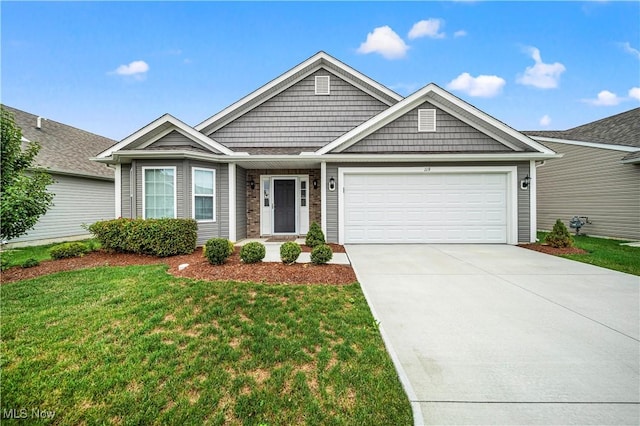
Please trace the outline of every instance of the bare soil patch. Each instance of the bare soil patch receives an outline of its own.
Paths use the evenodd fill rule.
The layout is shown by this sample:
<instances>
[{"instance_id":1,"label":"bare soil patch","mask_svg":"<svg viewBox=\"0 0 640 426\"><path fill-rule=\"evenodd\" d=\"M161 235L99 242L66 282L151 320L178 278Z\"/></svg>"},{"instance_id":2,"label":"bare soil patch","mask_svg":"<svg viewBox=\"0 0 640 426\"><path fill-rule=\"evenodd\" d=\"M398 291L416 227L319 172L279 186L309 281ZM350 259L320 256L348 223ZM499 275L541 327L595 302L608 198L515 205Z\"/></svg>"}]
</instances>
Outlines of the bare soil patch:
<instances>
[{"instance_id":1,"label":"bare soil patch","mask_svg":"<svg viewBox=\"0 0 640 426\"><path fill-rule=\"evenodd\" d=\"M557 255L576 254L587 254L588 252L582 249L575 247L556 248L549 245L536 243L529 244L520 244L519 247L521 247L532 250L544 253L559 256Z\"/></svg>"},{"instance_id":2,"label":"bare soil patch","mask_svg":"<svg viewBox=\"0 0 640 426\"><path fill-rule=\"evenodd\" d=\"M177 277L181 277L214 281L223 280L263 283L324 284L343 285L357 281L354 271L350 265L324 265L302 264L285 265L281 263L263 262L255 264L243 264L239 257L239 247L224 265L210 265L202 254L202 249L198 248L193 254L162 258L135 254L111 253L101 250L77 258L45 261L39 265L31 268L14 267L0 273L1 284L33 278L58 272L102 266L120 266L158 264L167 264L169 268L168 272ZM344 252L344 247L332 244L333 252ZM190 265L185 269L178 272L178 266L186 263Z\"/></svg>"}]
</instances>

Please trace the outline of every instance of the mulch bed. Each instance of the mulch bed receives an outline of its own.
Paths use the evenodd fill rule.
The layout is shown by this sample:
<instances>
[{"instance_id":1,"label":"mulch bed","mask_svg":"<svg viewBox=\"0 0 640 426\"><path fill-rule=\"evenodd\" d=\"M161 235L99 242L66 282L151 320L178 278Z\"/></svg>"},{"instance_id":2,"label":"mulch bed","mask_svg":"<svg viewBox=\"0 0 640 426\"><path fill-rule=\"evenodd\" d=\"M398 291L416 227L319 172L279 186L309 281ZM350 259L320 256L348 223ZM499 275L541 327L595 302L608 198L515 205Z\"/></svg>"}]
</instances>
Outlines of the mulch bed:
<instances>
[{"instance_id":1,"label":"mulch bed","mask_svg":"<svg viewBox=\"0 0 640 426\"><path fill-rule=\"evenodd\" d=\"M214 281L219 280L226 280L261 283L326 284L338 285L349 284L357 281L354 271L350 265L336 265L332 264L324 265L302 264L285 265L281 263L263 262L255 264L243 264L239 257L239 247L224 265L210 265L202 255L202 249L198 248L195 252L189 255L182 255L163 258L133 254L111 253L102 250L90 253L82 257L58 260L44 261L38 266L29 268L14 267L0 273L0 280L2 284L20 280L29 279L58 272L102 266L120 266L158 264L167 264L169 268L168 272L174 276ZM178 266L186 263L190 265L185 269L178 272ZM338 245L332 245L332 249L337 252ZM339 245L340 249L344 252L344 248Z\"/></svg>"},{"instance_id":2,"label":"mulch bed","mask_svg":"<svg viewBox=\"0 0 640 426\"><path fill-rule=\"evenodd\" d=\"M556 248L552 247L548 245L536 243L529 244L520 244L517 246L544 253L554 255L579 254L587 254L588 252L582 249L576 247Z\"/></svg>"}]
</instances>

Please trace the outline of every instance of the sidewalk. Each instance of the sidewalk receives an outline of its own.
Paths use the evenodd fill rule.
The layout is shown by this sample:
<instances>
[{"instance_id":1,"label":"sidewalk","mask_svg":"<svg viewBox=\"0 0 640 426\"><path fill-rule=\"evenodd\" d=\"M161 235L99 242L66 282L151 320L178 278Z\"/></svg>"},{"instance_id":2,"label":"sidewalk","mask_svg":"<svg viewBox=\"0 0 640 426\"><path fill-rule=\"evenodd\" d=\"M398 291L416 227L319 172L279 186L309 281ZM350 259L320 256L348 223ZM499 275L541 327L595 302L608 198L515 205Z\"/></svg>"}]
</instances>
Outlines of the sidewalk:
<instances>
[{"instance_id":1,"label":"sidewalk","mask_svg":"<svg viewBox=\"0 0 640 426\"><path fill-rule=\"evenodd\" d=\"M266 249L266 255L262 262L274 262L279 263L281 262L280 255L280 248L283 243L281 242L267 242L265 238L254 238L250 239L246 239L236 242L235 246L242 246L250 242L256 241L262 243ZM346 253L333 253L333 258L327 263L332 264L340 264L349 265L350 263L349 259ZM302 252L296 262L299 263L311 263L310 257L310 253L306 252ZM304 238L295 239L295 242L303 246L305 242Z\"/></svg>"}]
</instances>

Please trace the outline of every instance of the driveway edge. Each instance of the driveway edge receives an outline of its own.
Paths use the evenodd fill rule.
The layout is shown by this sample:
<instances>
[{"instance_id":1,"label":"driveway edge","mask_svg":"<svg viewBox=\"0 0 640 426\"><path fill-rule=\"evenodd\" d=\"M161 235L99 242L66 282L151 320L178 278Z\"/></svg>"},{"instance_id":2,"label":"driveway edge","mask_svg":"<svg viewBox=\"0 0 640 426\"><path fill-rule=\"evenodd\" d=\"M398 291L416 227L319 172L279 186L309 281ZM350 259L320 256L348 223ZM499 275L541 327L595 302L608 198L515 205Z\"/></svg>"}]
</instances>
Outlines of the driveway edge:
<instances>
[{"instance_id":1,"label":"driveway edge","mask_svg":"<svg viewBox=\"0 0 640 426\"><path fill-rule=\"evenodd\" d=\"M369 296L365 288L362 283L361 276L353 263L351 263L361 288L374 319L378 324L378 328L388 353L391 358L402 385L405 392L409 400L414 421L414 426L424 426L425 424L421 408L414 390L405 371L402 366L399 359L383 326L378 320L378 316ZM348 256L348 247L346 245L345 247Z\"/></svg>"}]
</instances>

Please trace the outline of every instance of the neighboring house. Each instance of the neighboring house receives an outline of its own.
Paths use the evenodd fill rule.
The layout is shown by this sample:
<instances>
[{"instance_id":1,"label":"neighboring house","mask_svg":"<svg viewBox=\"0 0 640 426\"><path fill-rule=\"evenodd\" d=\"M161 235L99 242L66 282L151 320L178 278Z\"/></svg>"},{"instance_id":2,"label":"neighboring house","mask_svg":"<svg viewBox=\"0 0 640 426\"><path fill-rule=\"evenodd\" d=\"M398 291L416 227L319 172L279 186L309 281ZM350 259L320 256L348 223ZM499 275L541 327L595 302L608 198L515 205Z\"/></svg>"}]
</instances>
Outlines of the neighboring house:
<instances>
[{"instance_id":1,"label":"neighboring house","mask_svg":"<svg viewBox=\"0 0 640 426\"><path fill-rule=\"evenodd\" d=\"M533 131L524 133L564 156L560 159L554 160L538 168L538 228L549 231L557 219L561 219L567 226L572 216L586 216L591 223L584 226L580 232L594 235L635 240L640 240L640 107L635 109L564 131Z\"/></svg>"},{"instance_id":2,"label":"neighboring house","mask_svg":"<svg viewBox=\"0 0 640 426\"><path fill-rule=\"evenodd\" d=\"M15 122L21 130L24 144L30 141L39 142L41 148L36 160L36 164L48 170L55 182L48 187L48 191L54 193L53 206L39 220L35 227L23 236L10 240L10 245L14 247L28 245L85 238L90 235L81 225L93 223L98 220L114 218L114 170L89 159L116 143L115 141L51 120L10 107L3 105L14 116Z\"/></svg>"},{"instance_id":3,"label":"neighboring house","mask_svg":"<svg viewBox=\"0 0 640 426\"><path fill-rule=\"evenodd\" d=\"M525 185L536 180L535 162L555 157L555 152L463 101L432 83L405 98L325 53L320 52L193 128L167 113L99 155L96 161L116 166L116 210L122 217L194 217L199 223L199 244L216 235L234 240L259 236L305 235L312 220L320 223L330 243L515 243L535 240L535 184Z\"/></svg>"}]
</instances>

